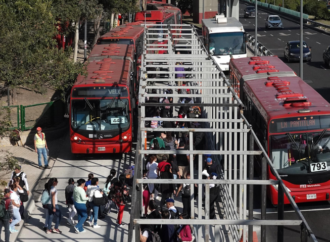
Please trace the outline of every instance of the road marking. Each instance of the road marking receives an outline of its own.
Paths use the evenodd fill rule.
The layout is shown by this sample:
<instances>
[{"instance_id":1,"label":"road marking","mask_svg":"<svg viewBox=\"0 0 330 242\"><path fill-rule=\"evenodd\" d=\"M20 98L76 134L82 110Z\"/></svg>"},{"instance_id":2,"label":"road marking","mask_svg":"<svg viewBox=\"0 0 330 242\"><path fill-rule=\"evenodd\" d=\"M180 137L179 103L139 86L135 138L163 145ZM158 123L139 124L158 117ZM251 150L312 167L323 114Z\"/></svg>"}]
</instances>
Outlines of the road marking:
<instances>
[{"instance_id":1,"label":"road marking","mask_svg":"<svg viewBox=\"0 0 330 242\"><path fill-rule=\"evenodd\" d=\"M267 35L263 35L257 34L258 37L265 37Z\"/></svg>"},{"instance_id":2,"label":"road marking","mask_svg":"<svg viewBox=\"0 0 330 242\"><path fill-rule=\"evenodd\" d=\"M320 65L322 66L319 66L325 70L327 70L324 66Z\"/></svg>"},{"instance_id":3,"label":"road marking","mask_svg":"<svg viewBox=\"0 0 330 242\"><path fill-rule=\"evenodd\" d=\"M299 35L301 34L297 33L295 34Z\"/></svg>"},{"instance_id":4,"label":"road marking","mask_svg":"<svg viewBox=\"0 0 330 242\"><path fill-rule=\"evenodd\" d=\"M279 35L284 36L290 36L292 34L279 33Z\"/></svg>"},{"instance_id":5,"label":"road marking","mask_svg":"<svg viewBox=\"0 0 330 242\"><path fill-rule=\"evenodd\" d=\"M252 25L255 26L255 24Z\"/></svg>"},{"instance_id":6,"label":"road marking","mask_svg":"<svg viewBox=\"0 0 330 242\"><path fill-rule=\"evenodd\" d=\"M304 38L308 39L310 38L306 37Z\"/></svg>"},{"instance_id":7,"label":"road marking","mask_svg":"<svg viewBox=\"0 0 330 242\"><path fill-rule=\"evenodd\" d=\"M274 36L272 34L269 35Z\"/></svg>"},{"instance_id":8,"label":"road marking","mask_svg":"<svg viewBox=\"0 0 330 242\"><path fill-rule=\"evenodd\" d=\"M278 40L282 41L279 37Z\"/></svg>"},{"instance_id":9,"label":"road marking","mask_svg":"<svg viewBox=\"0 0 330 242\"><path fill-rule=\"evenodd\" d=\"M322 43L316 42L317 44L321 44Z\"/></svg>"},{"instance_id":10,"label":"road marking","mask_svg":"<svg viewBox=\"0 0 330 242\"><path fill-rule=\"evenodd\" d=\"M250 20L249 23L251 23Z\"/></svg>"},{"instance_id":11,"label":"road marking","mask_svg":"<svg viewBox=\"0 0 330 242\"><path fill-rule=\"evenodd\" d=\"M287 30L290 32L291 32L291 30Z\"/></svg>"},{"instance_id":12,"label":"road marking","mask_svg":"<svg viewBox=\"0 0 330 242\"><path fill-rule=\"evenodd\" d=\"M305 34L310 35L315 35L317 33L305 32Z\"/></svg>"},{"instance_id":13,"label":"road marking","mask_svg":"<svg viewBox=\"0 0 330 242\"><path fill-rule=\"evenodd\" d=\"M309 84L313 83L313 81L311 80L304 80L305 82Z\"/></svg>"},{"instance_id":14,"label":"road marking","mask_svg":"<svg viewBox=\"0 0 330 242\"><path fill-rule=\"evenodd\" d=\"M267 31L263 31L266 33L267 33Z\"/></svg>"}]
</instances>

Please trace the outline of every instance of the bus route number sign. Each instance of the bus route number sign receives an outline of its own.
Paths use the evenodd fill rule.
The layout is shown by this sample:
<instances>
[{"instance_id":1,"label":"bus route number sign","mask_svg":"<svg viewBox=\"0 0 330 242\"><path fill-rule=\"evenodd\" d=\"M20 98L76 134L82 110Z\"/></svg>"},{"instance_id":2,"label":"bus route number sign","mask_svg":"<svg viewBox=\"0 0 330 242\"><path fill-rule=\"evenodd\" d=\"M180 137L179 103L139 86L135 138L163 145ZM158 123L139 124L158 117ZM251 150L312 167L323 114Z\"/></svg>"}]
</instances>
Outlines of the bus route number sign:
<instances>
[{"instance_id":1,"label":"bus route number sign","mask_svg":"<svg viewBox=\"0 0 330 242\"><path fill-rule=\"evenodd\" d=\"M327 170L327 162L318 162L316 163L312 163L310 164L310 168L311 172L316 172L323 171Z\"/></svg>"},{"instance_id":2,"label":"bus route number sign","mask_svg":"<svg viewBox=\"0 0 330 242\"><path fill-rule=\"evenodd\" d=\"M111 118L111 124L116 124L125 123L125 118L121 117L117 118Z\"/></svg>"}]
</instances>

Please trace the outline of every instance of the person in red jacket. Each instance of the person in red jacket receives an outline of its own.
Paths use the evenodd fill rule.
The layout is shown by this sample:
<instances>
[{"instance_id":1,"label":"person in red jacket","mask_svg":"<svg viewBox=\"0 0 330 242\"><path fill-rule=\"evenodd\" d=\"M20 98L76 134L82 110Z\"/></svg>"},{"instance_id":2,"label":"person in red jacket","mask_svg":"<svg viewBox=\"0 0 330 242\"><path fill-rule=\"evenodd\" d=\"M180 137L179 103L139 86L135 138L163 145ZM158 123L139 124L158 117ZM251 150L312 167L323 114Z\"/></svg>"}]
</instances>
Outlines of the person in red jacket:
<instances>
[{"instance_id":1,"label":"person in red jacket","mask_svg":"<svg viewBox=\"0 0 330 242\"><path fill-rule=\"evenodd\" d=\"M181 240L182 241L193 241L193 239L190 226L188 225L181 225L177 230L177 235ZM179 217L181 219L189 219L189 218L188 214L182 213L184 214L180 214Z\"/></svg>"}]
</instances>

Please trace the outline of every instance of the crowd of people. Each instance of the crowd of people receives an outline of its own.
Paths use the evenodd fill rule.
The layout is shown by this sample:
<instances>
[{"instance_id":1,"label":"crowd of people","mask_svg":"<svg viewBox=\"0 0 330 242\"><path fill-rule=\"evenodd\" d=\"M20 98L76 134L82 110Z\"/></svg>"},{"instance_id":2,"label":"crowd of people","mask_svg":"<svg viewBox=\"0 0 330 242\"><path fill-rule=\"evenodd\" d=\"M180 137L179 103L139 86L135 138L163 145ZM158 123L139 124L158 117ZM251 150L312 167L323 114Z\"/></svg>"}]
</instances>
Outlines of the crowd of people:
<instances>
[{"instance_id":1,"label":"crowd of people","mask_svg":"<svg viewBox=\"0 0 330 242\"><path fill-rule=\"evenodd\" d=\"M75 233L85 233L84 226L89 226L95 229L101 228L98 224L98 219L104 219L110 212L112 208L117 215L117 225L122 228L122 220L125 206L130 201L129 192L129 187L126 182L126 174L121 174L116 178L116 169L111 169L110 174L103 185L99 184L99 180L91 172L88 176L88 180L80 179L76 181L72 178L68 179L68 184L65 189L65 197L68 214L67 218L68 222L74 229ZM4 191L4 196L0 203L0 231L5 227L5 242L9 242L10 233L17 233L16 227L24 217L24 202L28 201L29 189L26 174L21 171L21 167L17 166L14 171L6 189ZM46 182L41 198L41 203L45 213L45 219L43 229L47 234L53 233L58 234L62 233L59 227L62 219L62 213L58 201L58 192L57 188L58 182L58 178L51 178Z\"/></svg>"},{"instance_id":2,"label":"crowd of people","mask_svg":"<svg viewBox=\"0 0 330 242\"><path fill-rule=\"evenodd\" d=\"M195 150L204 150L205 141L204 132L193 132L193 142L189 141L189 133L183 128L197 128L202 127L201 123L195 120L194 122L187 122L187 118L192 118L197 119L202 117L202 111L196 100L190 97L181 97L178 101L178 122L162 121L156 118L174 118L174 107L165 105L173 102L173 98L165 96L174 92L171 90L165 90L164 97L156 98L149 98L146 102L161 103L165 104L160 108L151 106L146 109L147 116L155 118L150 123L150 127L154 129L153 133L155 137L150 137L150 150L170 150L174 151L187 150L191 148ZM157 184L151 183L143 185L143 217L150 219L189 219L191 215L191 185L183 183L179 185L167 183L163 184ZM190 174L190 167L193 166L194 171L198 170L198 156L187 154L162 154L160 151L154 154L145 155L143 179L188 179L195 174ZM140 233L140 242L151 241L174 242L179 241L194 241L193 230L189 225L179 226L171 224L159 226L156 221L154 225L142 225ZM205 155L202 170L203 179L220 179L221 173L220 163L214 162L211 155ZM216 219L214 205L218 198L220 190L216 184L210 184L210 219ZM189 86L185 79L184 74L176 77L181 79L178 92L184 94L190 94ZM182 128L181 132L171 132L157 131L158 128ZM175 207L175 199L180 195L183 209ZM195 200L198 194L197 183L194 187ZM176 71L183 71L185 68L176 67ZM206 196L202 194L204 202ZM191 105L179 105L187 103ZM192 142L193 147L189 147ZM157 198L161 195L160 199Z\"/></svg>"}]
</instances>

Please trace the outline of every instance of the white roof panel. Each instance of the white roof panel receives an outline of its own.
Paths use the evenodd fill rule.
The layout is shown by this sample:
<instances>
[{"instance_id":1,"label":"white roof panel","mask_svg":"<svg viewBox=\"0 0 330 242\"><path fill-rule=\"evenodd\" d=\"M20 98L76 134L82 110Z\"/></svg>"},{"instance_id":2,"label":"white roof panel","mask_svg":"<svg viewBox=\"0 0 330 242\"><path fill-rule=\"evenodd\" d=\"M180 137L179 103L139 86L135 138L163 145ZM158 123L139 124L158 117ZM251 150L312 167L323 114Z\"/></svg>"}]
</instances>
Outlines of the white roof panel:
<instances>
[{"instance_id":1,"label":"white roof panel","mask_svg":"<svg viewBox=\"0 0 330 242\"><path fill-rule=\"evenodd\" d=\"M226 23L217 23L215 19L216 18L208 19L203 19L202 21L203 25L204 25L209 29L209 33L230 32L244 32L244 30L243 26L236 18L232 17L228 17Z\"/></svg>"}]
</instances>

